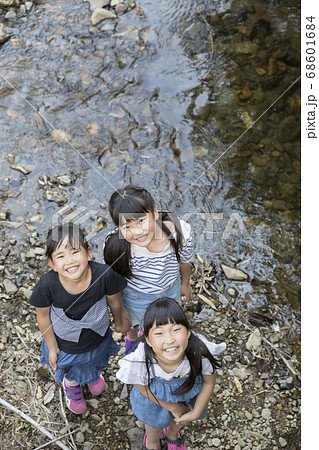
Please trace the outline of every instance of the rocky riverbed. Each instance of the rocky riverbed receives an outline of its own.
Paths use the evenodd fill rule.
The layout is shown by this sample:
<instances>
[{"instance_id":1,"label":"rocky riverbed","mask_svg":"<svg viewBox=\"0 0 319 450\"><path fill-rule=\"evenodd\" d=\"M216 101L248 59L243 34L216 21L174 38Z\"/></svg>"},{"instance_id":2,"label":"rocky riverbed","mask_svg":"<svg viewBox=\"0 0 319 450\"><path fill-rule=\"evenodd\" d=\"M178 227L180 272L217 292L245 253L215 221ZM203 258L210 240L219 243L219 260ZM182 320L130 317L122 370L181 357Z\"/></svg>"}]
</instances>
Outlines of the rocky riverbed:
<instances>
[{"instance_id":1,"label":"rocky riverbed","mask_svg":"<svg viewBox=\"0 0 319 450\"><path fill-rule=\"evenodd\" d=\"M177 36L156 26L154 31L143 11L134 1L98 0L79 2L0 0L0 44L5 50L8 78L20 88L33 77L26 55L37 67L36 78L58 101L42 100L42 92L29 91L29 98L53 116L56 130L47 129L35 113L21 109L21 99L4 101L7 122L3 128L2 176L0 222L1 229L0 276L0 448L17 449L57 448L107 450L140 449L144 431L130 411L129 389L116 380L115 375L123 349L123 337L115 335L121 346L121 353L112 359L105 373L107 388L100 397L94 398L86 391L89 408L85 415L77 417L65 408L61 390L50 371L39 365L41 337L36 322L35 311L28 306L27 299L45 267L42 232L59 208L74 201L94 210L95 233L105 230L107 223L105 201L109 192L103 191L103 199L94 197L102 188L79 162L78 154L70 154L62 144L70 141L74 151L81 148L91 165L121 181L132 175L117 170L133 165L133 172L143 173L152 186L154 173L152 161L170 163L168 180L159 178L157 192L171 199L173 185L179 194L189 187L182 183L197 180L213 150L224 151L222 144L233 141L251 125L251 117L256 119L299 75L298 34L294 32L291 42L284 29L285 9L278 8L278 16L274 21L265 2L234 2L230 11L206 7L197 13L196 24L180 34L188 56L187 69L193 61L198 69L215 55L212 66L193 93L195 99L183 113L200 133L192 147L200 173L179 171L179 158L187 143L179 111L186 105L171 100L182 97L193 84L173 93L163 83L160 89L153 89L150 78L144 82L145 95L139 88L143 83L143 55L147 54L147 68L163 76L156 63L163 49L178 51ZM299 190L298 130L300 103L300 89L296 83L291 95L283 98L272 112L243 138L238 152L225 161L225 169L207 172L207 180L191 198L178 206L185 213L189 204L199 206L199 211L223 211L229 198L236 199L235 209L250 215L245 223L252 241L245 241L247 231L242 222L235 221L244 234L243 239L224 239L224 246L213 251L206 241L202 248L214 255L214 262L197 256L193 263L193 302L186 308L195 329L216 342L226 341L227 345L215 391L205 420L184 428L187 449L300 449L300 326L296 237L289 235L299 219ZM69 124L75 111L81 112L86 121ZM78 89L84 93L69 111L64 102L77 98ZM184 58L180 54L174 62L183 76ZM233 175L234 185L227 195L223 191ZM126 88L129 93L119 105L116 99ZM25 69L9 74L15 68L16 57ZM135 61L138 68L133 78L128 71ZM134 9L134 16L122 22L116 18L127 17ZM171 107L170 123L162 122ZM50 155L49 169L42 148ZM57 58L42 65L48 55ZM95 104L83 109L92 97ZM107 99L107 112L100 102ZM212 93L216 98L211 102L207 101ZM97 245L93 253L101 256ZM94 114L95 105L102 115ZM26 26L28 19L32 25L31 30ZM165 79L170 88L172 78Z\"/></svg>"},{"instance_id":2,"label":"rocky riverbed","mask_svg":"<svg viewBox=\"0 0 319 450\"><path fill-rule=\"evenodd\" d=\"M297 357L294 347L288 345L284 330L278 330L275 325L270 331L269 322L275 324L276 310L260 311L253 314L238 312L234 298L235 292L226 285L230 282L227 278L217 279L214 265L197 255L193 263L193 274L192 279L194 298L191 304L186 308L195 329L214 341L227 343L227 348L223 355L223 367L219 372L215 392L211 400L208 413L202 422L191 424L184 428L188 450L235 449L300 449L300 383ZM62 444L52 443L45 448L94 449L121 450L125 449L140 450L144 429L131 412L129 400L129 388L118 381L115 376L119 359L124 353L123 337L119 334L114 334L121 347L120 354L112 358L109 367L104 371L107 387L101 396L95 398L85 389L89 409L83 416L76 416L65 407L60 386L54 381L53 374L39 363L41 336L37 326L34 308L28 307L27 300L40 273L45 266L43 244L36 232L30 232L29 239L20 244L13 238L6 241L2 230L2 239L5 243L1 249L0 307L1 311L0 344L1 355L0 398L1 448L39 448L54 439L59 439ZM50 438L30 422L29 417L51 434ZM17 410L12 412L3 400ZM245 278L235 283L250 283ZM28 417L21 417L22 411Z\"/></svg>"}]
</instances>

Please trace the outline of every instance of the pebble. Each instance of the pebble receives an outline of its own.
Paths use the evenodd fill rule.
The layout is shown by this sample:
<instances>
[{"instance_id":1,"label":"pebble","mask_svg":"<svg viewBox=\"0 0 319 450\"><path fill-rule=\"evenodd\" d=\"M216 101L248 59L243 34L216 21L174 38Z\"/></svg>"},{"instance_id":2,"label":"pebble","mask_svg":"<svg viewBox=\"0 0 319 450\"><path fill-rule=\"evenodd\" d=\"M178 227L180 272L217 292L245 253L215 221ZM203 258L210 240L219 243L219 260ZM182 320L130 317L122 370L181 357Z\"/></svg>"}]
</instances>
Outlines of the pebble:
<instances>
[{"instance_id":1,"label":"pebble","mask_svg":"<svg viewBox=\"0 0 319 450\"><path fill-rule=\"evenodd\" d=\"M284 438L280 437L279 440L279 444L282 446L280 447L285 447L287 444L287 442Z\"/></svg>"},{"instance_id":2,"label":"pebble","mask_svg":"<svg viewBox=\"0 0 319 450\"><path fill-rule=\"evenodd\" d=\"M262 411L261 415L263 419L268 420L270 420L271 416L271 410L267 408L264 408Z\"/></svg>"},{"instance_id":3,"label":"pebble","mask_svg":"<svg viewBox=\"0 0 319 450\"><path fill-rule=\"evenodd\" d=\"M18 287L10 280L5 278L3 282L5 290L8 295L14 294L18 291Z\"/></svg>"},{"instance_id":4,"label":"pebble","mask_svg":"<svg viewBox=\"0 0 319 450\"><path fill-rule=\"evenodd\" d=\"M10 11L8 11L5 16L5 19L12 19L16 17L18 15L12 10Z\"/></svg>"},{"instance_id":5,"label":"pebble","mask_svg":"<svg viewBox=\"0 0 319 450\"><path fill-rule=\"evenodd\" d=\"M216 438L212 439L212 445L215 447L219 447L221 444L221 442L219 438Z\"/></svg>"},{"instance_id":6,"label":"pebble","mask_svg":"<svg viewBox=\"0 0 319 450\"><path fill-rule=\"evenodd\" d=\"M3 7L12 6L14 2L14 0L0 0L0 7L3 6Z\"/></svg>"}]
</instances>

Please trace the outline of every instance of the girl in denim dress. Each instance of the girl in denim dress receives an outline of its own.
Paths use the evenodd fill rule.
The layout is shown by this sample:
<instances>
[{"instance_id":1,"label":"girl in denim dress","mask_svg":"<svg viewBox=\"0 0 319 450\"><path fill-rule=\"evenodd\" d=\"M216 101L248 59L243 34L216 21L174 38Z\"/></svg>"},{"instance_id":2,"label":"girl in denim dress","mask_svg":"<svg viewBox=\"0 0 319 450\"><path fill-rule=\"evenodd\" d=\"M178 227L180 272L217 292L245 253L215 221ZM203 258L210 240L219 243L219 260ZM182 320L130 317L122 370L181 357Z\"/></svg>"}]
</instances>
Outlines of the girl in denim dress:
<instances>
[{"instance_id":1,"label":"girl in denim dress","mask_svg":"<svg viewBox=\"0 0 319 450\"><path fill-rule=\"evenodd\" d=\"M175 300L165 297L158 299L148 306L144 316L144 335L139 339L136 351L119 360L120 368L116 375L118 379L127 384L135 384L130 395L132 411L141 422L145 424L145 434L143 444L143 450L157 450L161 448L160 439L162 432L166 441L168 450L186 450L183 434L179 431L183 425L204 417L208 408L208 403L214 389L217 369L221 367L215 356L226 349L226 343L217 344L209 342L203 335L192 333L187 319L181 307Z\"/></svg>"}]
</instances>

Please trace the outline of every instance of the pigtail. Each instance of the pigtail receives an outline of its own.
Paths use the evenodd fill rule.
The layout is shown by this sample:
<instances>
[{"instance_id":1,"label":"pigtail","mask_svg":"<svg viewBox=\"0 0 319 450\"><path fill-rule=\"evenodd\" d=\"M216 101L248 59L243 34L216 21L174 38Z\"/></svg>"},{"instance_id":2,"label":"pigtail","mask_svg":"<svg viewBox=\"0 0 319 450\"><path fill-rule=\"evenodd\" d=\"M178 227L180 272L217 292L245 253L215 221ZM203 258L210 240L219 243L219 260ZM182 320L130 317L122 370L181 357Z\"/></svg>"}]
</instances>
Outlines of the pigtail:
<instances>
[{"instance_id":1,"label":"pigtail","mask_svg":"<svg viewBox=\"0 0 319 450\"><path fill-rule=\"evenodd\" d=\"M118 229L117 229L107 235L104 245L104 259L105 263L109 265L119 274L124 277L129 279L133 277L130 265L130 256L131 254L130 243L126 241L123 237L121 239L120 233Z\"/></svg>"},{"instance_id":2,"label":"pigtail","mask_svg":"<svg viewBox=\"0 0 319 450\"><path fill-rule=\"evenodd\" d=\"M183 242L183 235L181 229L181 224L179 219L175 213L168 211L160 211L160 219L157 220L157 223L167 236L170 241L171 245L173 248L178 262L180 263L180 256L179 252L182 248ZM169 228L165 225L164 221L168 221L173 222L176 234L176 238L174 237Z\"/></svg>"},{"instance_id":3,"label":"pigtail","mask_svg":"<svg viewBox=\"0 0 319 450\"><path fill-rule=\"evenodd\" d=\"M210 352L204 342L192 332L189 341L185 354L190 364L190 373L183 384L179 388L172 393L175 395L181 395L186 393L190 391L193 387L197 376L202 374L202 359L207 358L212 365L214 374L221 366L220 361L215 358Z\"/></svg>"}]
</instances>

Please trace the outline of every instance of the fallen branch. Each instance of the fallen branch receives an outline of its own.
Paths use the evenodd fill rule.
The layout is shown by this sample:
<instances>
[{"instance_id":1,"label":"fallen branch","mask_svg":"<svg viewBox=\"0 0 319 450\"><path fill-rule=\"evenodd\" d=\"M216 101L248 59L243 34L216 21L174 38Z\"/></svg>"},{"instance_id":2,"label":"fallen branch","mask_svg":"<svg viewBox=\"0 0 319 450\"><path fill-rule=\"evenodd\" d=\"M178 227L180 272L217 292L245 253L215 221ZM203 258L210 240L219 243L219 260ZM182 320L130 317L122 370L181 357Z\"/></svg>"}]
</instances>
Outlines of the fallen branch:
<instances>
[{"instance_id":1,"label":"fallen branch","mask_svg":"<svg viewBox=\"0 0 319 450\"><path fill-rule=\"evenodd\" d=\"M0 404L17 414L30 423L40 431L52 440L55 440L55 437L47 430L34 420L30 417L0 397ZM56 441L57 445L64 450L70 450L70 448L66 446L62 443L60 441Z\"/></svg>"}]
</instances>

